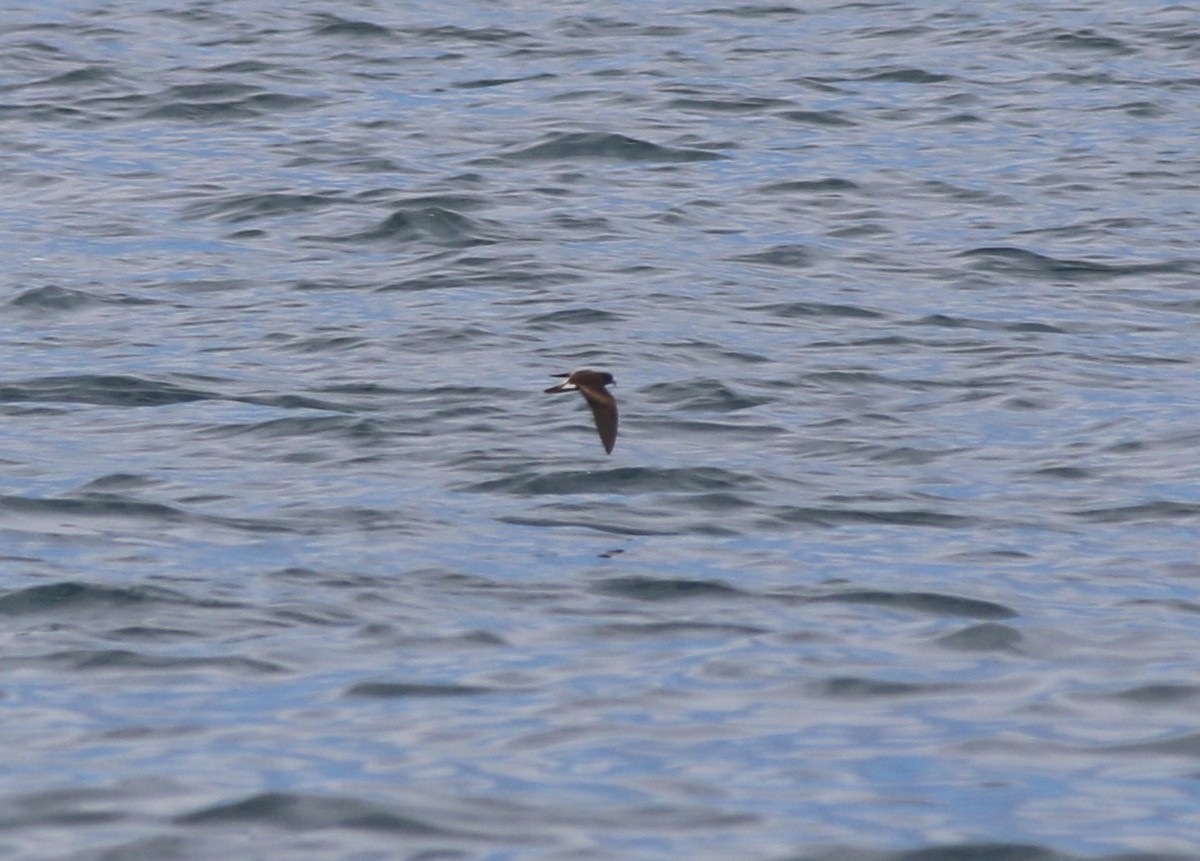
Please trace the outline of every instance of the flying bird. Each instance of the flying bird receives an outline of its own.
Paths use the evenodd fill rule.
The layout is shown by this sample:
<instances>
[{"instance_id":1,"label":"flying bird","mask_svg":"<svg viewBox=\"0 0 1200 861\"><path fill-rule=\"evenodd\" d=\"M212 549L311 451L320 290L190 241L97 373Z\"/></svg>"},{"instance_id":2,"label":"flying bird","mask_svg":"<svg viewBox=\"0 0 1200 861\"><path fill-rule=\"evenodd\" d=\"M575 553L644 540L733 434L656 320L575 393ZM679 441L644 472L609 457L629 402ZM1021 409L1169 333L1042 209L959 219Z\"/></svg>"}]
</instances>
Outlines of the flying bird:
<instances>
[{"instance_id":1,"label":"flying bird","mask_svg":"<svg viewBox=\"0 0 1200 861\"><path fill-rule=\"evenodd\" d=\"M565 377L565 381L545 390L546 393L557 393L567 391L578 390L586 400L592 412L598 433L607 454L611 454L617 437L618 411L614 397L606 390L606 386L616 384L611 373L586 369L578 369L568 374L557 374L552 376Z\"/></svg>"}]
</instances>

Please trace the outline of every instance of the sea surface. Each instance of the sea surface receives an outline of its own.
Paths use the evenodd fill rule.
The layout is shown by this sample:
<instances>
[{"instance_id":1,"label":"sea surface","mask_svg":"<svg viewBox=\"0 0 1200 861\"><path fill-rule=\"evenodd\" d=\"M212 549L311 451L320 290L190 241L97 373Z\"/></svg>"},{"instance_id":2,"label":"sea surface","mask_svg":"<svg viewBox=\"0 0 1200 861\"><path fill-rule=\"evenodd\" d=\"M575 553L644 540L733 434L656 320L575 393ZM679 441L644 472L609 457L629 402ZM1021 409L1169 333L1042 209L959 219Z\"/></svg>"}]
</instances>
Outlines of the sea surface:
<instances>
[{"instance_id":1,"label":"sea surface","mask_svg":"<svg viewBox=\"0 0 1200 861\"><path fill-rule=\"evenodd\" d=\"M993 3L562 0L180 2L8 2L0 27L0 858L45 861L374 861L1037 861L1200 858L1200 4L1147 2ZM584 365L612 372L622 418L615 452L606 457L581 396L543 394L556 375Z\"/></svg>"}]
</instances>

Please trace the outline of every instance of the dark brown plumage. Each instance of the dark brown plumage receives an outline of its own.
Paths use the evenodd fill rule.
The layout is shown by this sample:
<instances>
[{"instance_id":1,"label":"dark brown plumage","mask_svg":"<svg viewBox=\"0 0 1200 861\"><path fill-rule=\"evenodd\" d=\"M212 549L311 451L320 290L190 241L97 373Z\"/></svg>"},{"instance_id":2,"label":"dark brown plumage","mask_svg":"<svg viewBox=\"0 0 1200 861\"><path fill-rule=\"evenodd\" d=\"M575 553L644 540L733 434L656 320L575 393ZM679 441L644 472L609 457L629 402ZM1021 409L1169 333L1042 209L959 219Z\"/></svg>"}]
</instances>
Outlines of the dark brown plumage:
<instances>
[{"instance_id":1,"label":"dark brown plumage","mask_svg":"<svg viewBox=\"0 0 1200 861\"><path fill-rule=\"evenodd\" d=\"M610 373L588 369L578 369L568 374L553 375L567 378L564 382L545 390L546 393L557 393L566 391L577 390L584 396L592 412L598 433L607 454L611 454L616 441L618 424L618 411L614 397L606 390L606 386L615 385L615 381Z\"/></svg>"}]
</instances>

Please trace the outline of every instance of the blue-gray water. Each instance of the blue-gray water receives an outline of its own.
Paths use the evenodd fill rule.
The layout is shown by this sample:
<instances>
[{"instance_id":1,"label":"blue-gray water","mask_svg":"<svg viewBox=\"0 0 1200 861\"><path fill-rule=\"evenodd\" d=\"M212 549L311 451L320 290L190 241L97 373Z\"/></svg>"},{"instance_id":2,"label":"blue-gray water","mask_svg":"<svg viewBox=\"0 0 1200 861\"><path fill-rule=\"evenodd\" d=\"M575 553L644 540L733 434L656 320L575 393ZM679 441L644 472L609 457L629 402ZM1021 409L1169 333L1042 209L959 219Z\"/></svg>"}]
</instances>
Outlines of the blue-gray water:
<instances>
[{"instance_id":1,"label":"blue-gray water","mask_svg":"<svg viewBox=\"0 0 1200 861\"><path fill-rule=\"evenodd\" d=\"M1193 4L553 2L50 3L10 3L0 22L0 412L0 857L24 859L353 859L642 861L1152 858L1200 854L1200 109L1200 9ZM581 397L542 394L553 374L586 364L615 374L623 422L615 453L605 457Z\"/></svg>"}]
</instances>

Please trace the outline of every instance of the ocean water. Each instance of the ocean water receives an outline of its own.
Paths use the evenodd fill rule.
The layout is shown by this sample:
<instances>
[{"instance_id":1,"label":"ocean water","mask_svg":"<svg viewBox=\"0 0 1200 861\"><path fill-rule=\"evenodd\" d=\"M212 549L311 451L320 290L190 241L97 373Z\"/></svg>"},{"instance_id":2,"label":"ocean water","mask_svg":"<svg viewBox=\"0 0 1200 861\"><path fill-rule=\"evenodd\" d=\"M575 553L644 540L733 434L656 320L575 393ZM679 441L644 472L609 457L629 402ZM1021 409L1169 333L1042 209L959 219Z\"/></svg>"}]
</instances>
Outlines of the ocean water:
<instances>
[{"instance_id":1,"label":"ocean water","mask_svg":"<svg viewBox=\"0 0 1200 861\"><path fill-rule=\"evenodd\" d=\"M424 861L1155 859L1200 857L1200 109L1200 9L1193 4L556 2L58 2L9 4L0 20L0 859L420 859ZM605 456L582 397L542 394L555 375L583 365L613 372L622 421L615 452Z\"/></svg>"}]
</instances>

